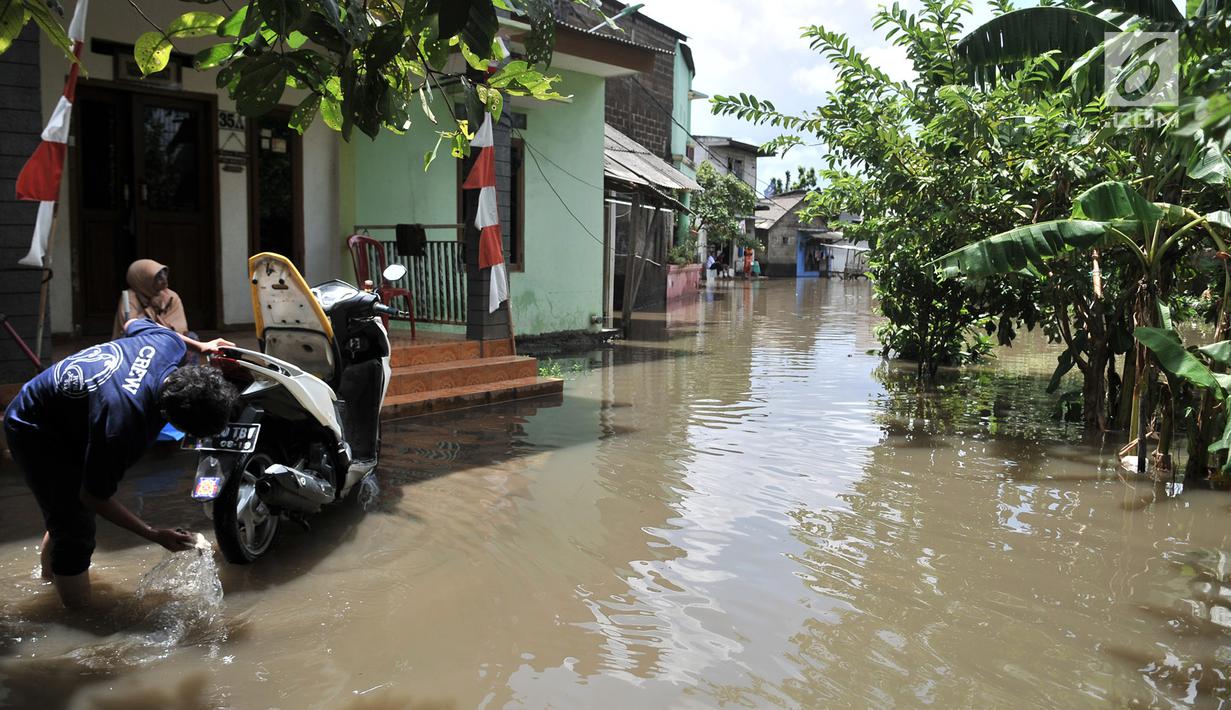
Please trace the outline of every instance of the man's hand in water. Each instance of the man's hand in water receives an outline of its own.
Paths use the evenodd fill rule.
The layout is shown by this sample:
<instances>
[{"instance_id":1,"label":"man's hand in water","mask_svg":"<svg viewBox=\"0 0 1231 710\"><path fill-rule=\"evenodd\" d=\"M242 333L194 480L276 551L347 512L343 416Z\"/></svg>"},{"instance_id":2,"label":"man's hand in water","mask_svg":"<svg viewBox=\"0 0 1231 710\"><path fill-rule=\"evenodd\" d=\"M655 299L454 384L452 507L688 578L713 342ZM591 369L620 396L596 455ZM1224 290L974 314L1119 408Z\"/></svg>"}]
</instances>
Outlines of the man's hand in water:
<instances>
[{"instance_id":1,"label":"man's hand in water","mask_svg":"<svg viewBox=\"0 0 1231 710\"><path fill-rule=\"evenodd\" d=\"M173 552L185 551L194 547L197 539L190 533L174 529L154 529L150 535L149 539L154 542Z\"/></svg>"}]
</instances>

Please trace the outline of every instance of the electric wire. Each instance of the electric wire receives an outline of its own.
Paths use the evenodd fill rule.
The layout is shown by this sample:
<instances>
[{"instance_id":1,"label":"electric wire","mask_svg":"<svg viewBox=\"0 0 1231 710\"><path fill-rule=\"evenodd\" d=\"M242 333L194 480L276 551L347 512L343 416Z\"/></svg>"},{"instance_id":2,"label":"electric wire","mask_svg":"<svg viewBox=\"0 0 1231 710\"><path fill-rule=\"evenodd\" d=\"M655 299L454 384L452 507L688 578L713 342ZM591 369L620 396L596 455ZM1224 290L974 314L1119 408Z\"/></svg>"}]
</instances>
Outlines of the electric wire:
<instances>
[{"instance_id":1,"label":"electric wire","mask_svg":"<svg viewBox=\"0 0 1231 710\"><path fill-rule=\"evenodd\" d=\"M605 246L604 241L593 234L588 227L573 211L557 190L553 183L546 176L535 154L537 151L531 147L529 143L525 141L524 135L514 129L525 145L530 149L527 151L540 175L557 199L573 219L584 231L587 235L601 247Z\"/></svg>"}]
</instances>

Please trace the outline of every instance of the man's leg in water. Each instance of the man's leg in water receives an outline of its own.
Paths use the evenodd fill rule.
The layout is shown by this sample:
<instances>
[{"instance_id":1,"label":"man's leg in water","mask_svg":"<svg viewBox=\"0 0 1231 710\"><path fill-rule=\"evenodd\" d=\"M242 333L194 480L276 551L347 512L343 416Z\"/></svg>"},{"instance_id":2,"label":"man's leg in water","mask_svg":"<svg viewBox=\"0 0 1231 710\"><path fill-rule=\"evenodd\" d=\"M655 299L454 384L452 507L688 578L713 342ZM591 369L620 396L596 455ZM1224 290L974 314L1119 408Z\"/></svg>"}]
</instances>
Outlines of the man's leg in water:
<instances>
[{"instance_id":1,"label":"man's leg in water","mask_svg":"<svg viewBox=\"0 0 1231 710\"><path fill-rule=\"evenodd\" d=\"M55 543L48 532L44 535L40 557L42 564L42 578L52 581L63 604L67 608L73 609L88 606L91 596L91 588L88 569L76 574L56 574L53 569L52 560Z\"/></svg>"},{"instance_id":2,"label":"man's leg in water","mask_svg":"<svg viewBox=\"0 0 1231 710\"><path fill-rule=\"evenodd\" d=\"M40 555L43 577L53 582L65 607L76 608L87 605L91 596L88 570L95 545L95 514L79 499L82 473L54 454L56 443L39 436L23 436L11 430L6 424L6 433L11 455L23 472L27 483L42 512L46 530Z\"/></svg>"}]
</instances>

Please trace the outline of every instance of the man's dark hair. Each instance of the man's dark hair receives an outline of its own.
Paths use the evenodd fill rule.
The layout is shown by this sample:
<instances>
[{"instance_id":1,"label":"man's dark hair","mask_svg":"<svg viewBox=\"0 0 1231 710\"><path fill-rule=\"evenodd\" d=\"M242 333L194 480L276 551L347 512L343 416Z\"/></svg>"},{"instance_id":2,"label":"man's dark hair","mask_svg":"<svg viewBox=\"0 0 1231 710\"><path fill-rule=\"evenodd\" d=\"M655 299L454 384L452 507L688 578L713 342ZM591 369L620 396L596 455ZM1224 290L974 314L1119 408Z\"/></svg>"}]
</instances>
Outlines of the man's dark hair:
<instances>
[{"instance_id":1,"label":"man's dark hair","mask_svg":"<svg viewBox=\"0 0 1231 710\"><path fill-rule=\"evenodd\" d=\"M211 366L187 366L176 369L168 376L158 391L158 404L163 414L172 425L191 436L204 437L219 433L229 421L238 396L236 388L224 378L220 371Z\"/></svg>"}]
</instances>

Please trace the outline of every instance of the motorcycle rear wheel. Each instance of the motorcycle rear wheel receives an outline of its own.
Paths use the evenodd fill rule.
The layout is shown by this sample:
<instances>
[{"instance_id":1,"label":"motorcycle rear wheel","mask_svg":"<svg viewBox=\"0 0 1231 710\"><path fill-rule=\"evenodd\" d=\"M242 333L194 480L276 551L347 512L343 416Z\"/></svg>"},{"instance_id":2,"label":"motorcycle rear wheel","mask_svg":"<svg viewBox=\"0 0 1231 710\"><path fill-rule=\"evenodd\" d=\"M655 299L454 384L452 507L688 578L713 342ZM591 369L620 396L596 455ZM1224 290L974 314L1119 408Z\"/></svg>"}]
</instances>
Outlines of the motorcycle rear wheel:
<instances>
[{"instance_id":1,"label":"motorcycle rear wheel","mask_svg":"<svg viewBox=\"0 0 1231 710\"><path fill-rule=\"evenodd\" d=\"M245 459L241 468L231 474L214 504L214 524L216 537L226 559L231 563L248 564L256 561L271 547L277 534L280 518L261 501L256 492L256 481L267 467L275 463L269 455L258 451Z\"/></svg>"}]
</instances>

